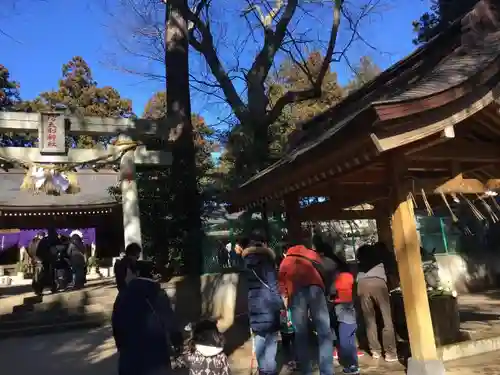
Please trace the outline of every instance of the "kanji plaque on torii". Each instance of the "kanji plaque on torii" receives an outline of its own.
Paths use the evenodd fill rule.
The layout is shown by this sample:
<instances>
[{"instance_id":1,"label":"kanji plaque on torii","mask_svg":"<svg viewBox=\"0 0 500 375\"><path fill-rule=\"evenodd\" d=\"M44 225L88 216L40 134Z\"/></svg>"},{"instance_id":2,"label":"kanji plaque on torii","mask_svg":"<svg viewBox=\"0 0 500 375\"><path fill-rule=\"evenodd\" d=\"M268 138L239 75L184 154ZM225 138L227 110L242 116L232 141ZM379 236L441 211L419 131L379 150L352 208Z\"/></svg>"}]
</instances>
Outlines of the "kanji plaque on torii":
<instances>
[{"instance_id":1,"label":"kanji plaque on torii","mask_svg":"<svg viewBox=\"0 0 500 375\"><path fill-rule=\"evenodd\" d=\"M39 129L39 135L40 153L66 153L65 144L65 139L66 135L65 128L65 116L60 113L47 113L41 115L41 121Z\"/></svg>"}]
</instances>

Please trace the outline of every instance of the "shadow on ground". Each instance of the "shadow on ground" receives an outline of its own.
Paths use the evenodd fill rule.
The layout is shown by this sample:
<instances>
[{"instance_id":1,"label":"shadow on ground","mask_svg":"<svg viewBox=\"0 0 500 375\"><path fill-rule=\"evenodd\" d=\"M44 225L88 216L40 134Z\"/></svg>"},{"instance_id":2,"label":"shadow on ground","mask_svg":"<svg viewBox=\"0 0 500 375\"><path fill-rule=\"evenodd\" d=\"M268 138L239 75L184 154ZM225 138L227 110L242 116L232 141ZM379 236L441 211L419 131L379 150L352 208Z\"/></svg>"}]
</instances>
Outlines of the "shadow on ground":
<instances>
[{"instance_id":1,"label":"shadow on ground","mask_svg":"<svg viewBox=\"0 0 500 375\"><path fill-rule=\"evenodd\" d=\"M29 375L37 373L56 375L95 375L116 373L116 355L110 327L108 326L91 330L67 332L55 335L50 335L22 338L14 338L6 340L0 342L0 367L4 369L15 369L16 375Z\"/></svg>"}]
</instances>

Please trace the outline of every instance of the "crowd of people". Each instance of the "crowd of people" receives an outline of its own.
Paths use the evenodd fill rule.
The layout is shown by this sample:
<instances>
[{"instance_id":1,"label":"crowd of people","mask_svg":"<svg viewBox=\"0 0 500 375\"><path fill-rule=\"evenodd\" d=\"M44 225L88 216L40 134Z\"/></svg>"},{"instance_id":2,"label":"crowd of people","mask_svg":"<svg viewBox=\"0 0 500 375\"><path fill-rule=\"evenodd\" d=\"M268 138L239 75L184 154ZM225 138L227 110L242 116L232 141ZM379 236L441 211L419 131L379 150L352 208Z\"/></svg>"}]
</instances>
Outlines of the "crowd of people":
<instances>
[{"instance_id":1,"label":"crowd of people","mask_svg":"<svg viewBox=\"0 0 500 375\"><path fill-rule=\"evenodd\" d=\"M359 300L366 327L369 351L374 360L382 357L389 362L397 362L396 341L391 312L387 270L391 266L390 253L383 243L362 246L357 253L358 269L356 280L350 266L342 259L335 255L332 249L324 242L316 241L312 250L301 244L289 244L285 246L283 259L277 261L276 254L268 247L263 236L255 235L249 239L241 239L234 250L243 258L249 281L248 306L251 327L254 337L254 350L260 374L272 375L277 373L276 355L280 336L290 366L298 369L304 375L312 374L311 357L309 352L311 332L315 334L318 345L318 362L320 375L332 375L334 359L338 358L345 374L359 374L358 357L363 354L358 350L356 337L357 325L356 297ZM382 315L382 344L378 340L377 311Z\"/></svg>"},{"instance_id":2,"label":"crowd of people","mask_svg":"<svg viewBox=\"0 0 500 375\"><path fill-rule=\"evenodd\" d=\"M311 337L315 334L318 345L318 362L321 375L334 375L334 358L342 365L344 374L360 374L358 359L361 354L357 346L357 298L365 321L370 355L375 359L383 357L388 362L397 361L396 342L391 313L387 271L391 262L383 254L391 254L383 244L365 245L358 249L358 271L355 276L346 262L334 254L327 244L318 241L312 250L302 244L287 244L282 258L269 248L264 237L255 232L250 238L240 238L234 249L236 255L241 258L248 281L248 313L258 371L262 375L274 375L278 373L277 358L280 340L288 365L306 375L312 374ZM138 260L141 252L140 245L132 244L126 247L125 255L115 266L116 281L119 292L114 305L112 320L113 332L119 356L119 375L146 375L167 374L172 372L172 357L192 375L225 375L230 373L227 356L224 352L224 339L213 320L202 320L193 326L189 343L185 346L183 336L168 296L157 281L152 263ZM382 343L379 342L376 314L377 310L382 314Z\"/></svg>"},{"instance_id":3,"label":"crowd of people","mask_svg":"<svg viewBox=\"0 0 500 375\"><path fill-rule=\"evenodd\" d=\"M55 229L49 229L47 233L43 232L38 233L29 244L27 252L34 267L34 273L32 285L34 292L38 295L43 294L44 289L48 288L54 293L58 291L63 290L70 286L76 289L81 288L86 284L86 250L81 233L77 231L72 232L69 237L59 235Z\"/></svg>"}]
</instances>

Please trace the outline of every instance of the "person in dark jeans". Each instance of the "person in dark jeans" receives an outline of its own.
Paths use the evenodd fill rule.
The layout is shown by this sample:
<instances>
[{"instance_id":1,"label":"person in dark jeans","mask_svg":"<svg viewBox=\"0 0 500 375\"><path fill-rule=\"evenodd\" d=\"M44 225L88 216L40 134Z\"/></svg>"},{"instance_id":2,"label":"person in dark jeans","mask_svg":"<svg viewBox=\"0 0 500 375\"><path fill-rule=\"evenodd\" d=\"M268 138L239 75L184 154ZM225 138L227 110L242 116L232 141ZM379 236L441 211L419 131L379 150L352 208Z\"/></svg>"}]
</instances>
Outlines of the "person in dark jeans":
<instances>
[{"instance_id":1,"label":"person in dark jeans","mask_svg":"<svg viewBox=\"0 0 500 375\"><path fill-rule=\"evenodd\" d=\"M349 271L347 264L343 264L340 268L340 271L335 281L335 285L337 292L334 302L334 307L336 319L338 323L338 340L337 345L338 349L339 361L343 368L343 374L359 374L358 351L357 352L356 337L357 326L356 319L356 312L353 300L353 295L354 277Z\"/></svg>"},{"instance_id":2,"label":"person in dark jeans","mask_svg":"<svg viewBox=\"0 0 500 375\"><path fill-rule=\"evenodd\" d=\"M244 248L242 256L248 281L248 310L251 330L254 336L254 350L260 375L276 375L278 372L276 358L280 324L280 312L284 307L283 301L279 293L275 263L275 252L267 247L265 236L255 231L248 241L243 241Z\"/></svg>"},{"instance_id":3,"label":"person in dark jeans","mask_svg":"<svg viewBox=\"0 0 500 375\"><path fill-rule=\"evenodd\" d=\"M322 265L322 258L316 251L309 249L302 245L297 245L288 249L286 257L282 262L279 271L280 293L285 296L291 311L292 321L295 328L295 350L300 371L304 375L312 375L311 359L309 353L309 317L317 334L319 350L319 365L320 375L332 375L334 371L333 364L333 337L330 322L330 315L325 294L333 284L333 276L330 281L324 280L325 276L320 271L318 264ZM325 267L321 267L323 272Z\"/></svg>"},{"instance_id":4,"label":"person in dark jeans","mask_svg":"<svg viewBox=\"0 0 500 375\"><path fill-rule=\"evenodd\" d=\"M382 356L382 348L385 353L385 359L388 363L398 361L394 327L392 317L390 298L387 282L387 277L384 265L382 253L382 248L383 244L379 243L375 245L363 245L357 250L358 268L357 282L358 282L357 290L366 326L368 345L373 358L377 359ZM383 348L378 338L378 329L376 319L376 311L379 310L383 321L382 337L383 341Z\"/></svg>"}]
</instances>

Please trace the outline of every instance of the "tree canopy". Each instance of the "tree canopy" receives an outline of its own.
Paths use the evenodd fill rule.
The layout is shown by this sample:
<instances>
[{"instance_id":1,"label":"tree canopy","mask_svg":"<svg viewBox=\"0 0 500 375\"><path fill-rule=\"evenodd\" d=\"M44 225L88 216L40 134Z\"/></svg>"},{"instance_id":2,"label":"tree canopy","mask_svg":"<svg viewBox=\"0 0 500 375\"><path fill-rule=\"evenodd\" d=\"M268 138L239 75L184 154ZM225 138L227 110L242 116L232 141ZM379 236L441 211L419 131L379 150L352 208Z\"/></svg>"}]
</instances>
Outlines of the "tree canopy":
<instances>
[{"instance_id":1,"label":"tree canopy","mask_svg":"<svg viewBox=\"0 0 500 375\"><path fill-rule=\"evenodd\" d=\"M458 1L454 0L432 0L430 10L422 15L419 20L413 22L413 26L417 37L412 41L416 44L425 43L445 28L452 22L472 9L472 7L480 0L462 0Z\"/></svg>"},{"instance_id":2,"label":"tree canopy","mask_svg":"<svg viewBox=\"0 0 500 375\"><path fill-rule=\"evenodd\" d=\"M53 91L48 91L40 93L38 97L33 100L21 102L18 107L21 110L30 112L35 111L44 111L65 108L72 113L84 116L117 117L128 117L133 116L132 105L131 100L122 98L119 93L115 88L109 86L99 87L97 83L94 79L90 67L82 57L76 56L62 66L62 76L58 83L58 89ZM82 135L68 140L76 146L82 148L93 148L96 144L96 137L86 135Z\"/></svg>"},{"instance_id":3,"label":"tree canopy","mask_svg":"<svg viewBox=\"0 0 500 375\"><path fill-rule=\"evenodd\" d=\"M191 114L191 120L193 125L194 133L193 135L196 151L198 172L201 179L205 175L207 171L214 167L211 155L216 145L213 137L215 132L206 123L203 117L196 114ZM146 104L142 117L148 119L161 119L166 117L166 92L164 91L157 92L150 98Z\"/></svg>"},{"instance_id":4,"label":"tree canopy","mask_svg":"<svg viewBox=\"0 0 500 375\"><path fill-rule=\"evenodd\" d=\"M381 69L377 66L369 56L362 56L359 61L359 63L354 66L353 77L348 83L345 88L346 94L348 94L360 88L372 80L376 77L381 73Z\"/></svg>"},{"instance_id":5,"label":"tree canopy","mask_svg":"<svg viewBox=\"0 0 500 375\"><path fill-rule=\"evenodd\" d=\"M239 1L228 2L197 0L193 1L177 0L178 12L189 24L189 44L195 52L191 60L204 68L190 70L191 86L211 101L217 100L222 112L221 120L235 128L228 135L230 149L251 149L251 157L244 154L237 164L238 176L243 179L270 164L280 151L273 138L275 134L286 139L281 128L276 125L294 117L300 119L308 118L339 97L335 75L332 71L332 63L341 61L353 43L365 41L360 35L359 24L377 9L378 1L366 0L353 4L344 0L304 2L295 1ZM160 70L153 72L130 67L131 55L141 59L149 59L149 66L159 63L169 65L165 58L165 27L170 24L165 23L163 3L138 0L120 0L121 9L113 9L116 17L129 19L130 28L118 34L118 48L128 54L125 70L156 79L166 78ZM289 70L290 80L274 82L275 66L280 66L279 70Z\"/></svg>"},{"instance_id":6,"label":"tree canopy","mask_svg":"<svg viewBox=\"0 0 500 375\"><path fill-rule=\"evenodd\" d=\"M0 64L0 110L6 110L10 109L19 102L20 98L19 93L19 84L15 81L11 80L10 73L8 69L4 65Z\"/></svg>"},{"instance_id":7,"label":"tree canopy","mask_svg":"<svg viewBox=\"0 0 500 375\"><path fill-rule=\"evenodd\" d=\"M129 117L133 115L132 104L130 100L122 98L117 90L109 86L99 87L93 77L91 69L82 57L76 56L62 66L62 76L58 83L58 90L43 92L33 101L28 101L23 103L25 110L29 110L36 111L41 110L54 109L60 106L67 108L72 112L87 116L116 117Z\"/></svg>"},{"instance_id":8,"label":"tree canopy","mask_svg":"<svg viewBox=\"0 0 500 375\"><path fill-rule=\"evenodd\" d=\"M183 196L186 189L185 182L177 169L170 167L160 170L158 169L140 172L138 176L143 232L150 254L161 258L162 262L167 263L176 269L183 269L191 266L186 257L194 255L185 250L186 236L190 232L187 223L189 219L185 209L186 202ZM193 127L193 139L195 147L196 168L194 172L197 184L196 189L201 198L203 207L207 207L208 202L214 198L211 196L213 181L209 173L214 167L211 154L214 148L213 130L208 127L201 115L191 114L191 120ZM161 119L167 116L167 99L166 92L161 91L154 94L147 102L143 114L143 118L152 119ZM179 149L173 158L185 158L187 150ZM205 214L206 210L202 210L201 215ZM171 142L168 149L172 150ZM202 251L198 246L197 252Z\"/></svg>"}]
</instances>

